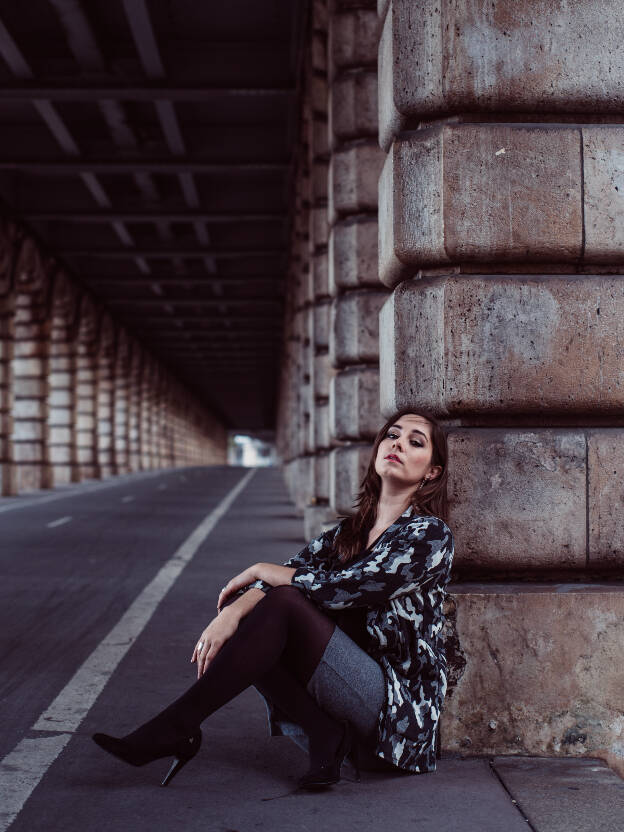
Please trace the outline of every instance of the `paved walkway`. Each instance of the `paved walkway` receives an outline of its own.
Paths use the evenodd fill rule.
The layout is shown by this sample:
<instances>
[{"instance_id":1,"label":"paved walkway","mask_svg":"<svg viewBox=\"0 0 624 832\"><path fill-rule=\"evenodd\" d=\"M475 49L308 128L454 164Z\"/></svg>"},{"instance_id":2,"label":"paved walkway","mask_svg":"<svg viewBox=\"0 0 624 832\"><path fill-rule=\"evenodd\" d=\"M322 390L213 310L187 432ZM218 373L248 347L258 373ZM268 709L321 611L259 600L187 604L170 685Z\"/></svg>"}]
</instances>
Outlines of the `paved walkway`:
<instances>
[{"instance_id":1,"label":"paved walkway","mask_svg":"<svg viewBox=\"0 0 624 832\"><path fill-rule=\"evenodd\" d=\"M0 563L4 580L0 583L0 691L3 729L0 738L0 831L170 830L213 832L272 830L388 830L509 832L530 829L542 832L605 832L624 829L624 782L599 761L524 758L442 759L436 773L410 777L363 772L361 784L354 782L350 768L340 785L319 794L293 793L298 776L307 769L307 756L289 739L268 737L264 704L254 689L247 690L205 722L203 750L165 790L157 785L169 763L163 759L143 768L130 768L103 754L89 738L97 730L123 734L159 710L195 680L189 658L198 633L214 614L218 590L230 576L256 560L281 562L304 545L301 520L296 517L279 470L220 467L176 470L138 474L0 502Z\"/></svg>"}]
</instances>

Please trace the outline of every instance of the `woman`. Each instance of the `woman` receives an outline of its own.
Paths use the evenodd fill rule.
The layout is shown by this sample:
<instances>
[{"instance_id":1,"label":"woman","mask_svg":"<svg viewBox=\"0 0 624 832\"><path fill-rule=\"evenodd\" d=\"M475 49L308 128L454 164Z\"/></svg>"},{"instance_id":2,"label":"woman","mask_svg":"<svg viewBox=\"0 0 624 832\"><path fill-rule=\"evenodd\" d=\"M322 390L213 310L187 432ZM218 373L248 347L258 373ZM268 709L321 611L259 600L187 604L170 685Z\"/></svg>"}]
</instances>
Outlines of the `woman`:
<instances>
[{"instance_id":1,"label":"woman","mask_svg":"<svg viewBox=\"0 0 624 832\"><path fill-rule=\"evenodd\" d=\"M272 733L277 733L285 718L306 733L311 769L297 782L301 788L312 789L339 782L342 761L362 747L394 770L416 773L435 770L435 741L437 724L446 689L446 667L441 632L443 624L442 607L454 552L453 537L443 518L446 512L446 435L433 416L402 409L378 433L356 505L358 511L312 541L283 565L258 562L230 580L219 595L218 612L197 641L190 661L197 662L198 681L165 710L124 738L93 734L98 745L128 763L141 765L164 756L175 756L163 786L198 752L202 737L199 723L253 683L267 703Z\"/></svg>"}]
</instances>

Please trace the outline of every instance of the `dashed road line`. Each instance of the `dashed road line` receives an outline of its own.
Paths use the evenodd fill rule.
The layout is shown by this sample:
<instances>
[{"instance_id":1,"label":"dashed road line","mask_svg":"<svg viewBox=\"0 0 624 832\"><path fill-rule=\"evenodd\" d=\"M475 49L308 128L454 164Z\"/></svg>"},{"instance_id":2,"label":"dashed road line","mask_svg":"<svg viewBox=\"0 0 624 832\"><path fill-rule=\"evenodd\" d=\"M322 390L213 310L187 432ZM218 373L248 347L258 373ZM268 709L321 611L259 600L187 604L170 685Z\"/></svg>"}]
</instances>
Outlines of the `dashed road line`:
<instances>
[{"instance_id":1,"label":"dashed road line","mask_svg":"<svg viewBox=\"0 0 624 832\"><path fill-rule=\"evenodd\" d=\"M134 501L134 499L135 499L133 495L127 495L122 498L121 502L126 503Z\"/></svg>"},{"instance_id":2,"label":"dashed road line","mask_svg":"<svg viewBox=\"0 0 624 832\"><path fill-rule=\"evenodd\" d=\"M65 524L72 521L72 516L65 516L50 522L46 524L48 528L54 528Z\"/></svg>"}]
</instances>

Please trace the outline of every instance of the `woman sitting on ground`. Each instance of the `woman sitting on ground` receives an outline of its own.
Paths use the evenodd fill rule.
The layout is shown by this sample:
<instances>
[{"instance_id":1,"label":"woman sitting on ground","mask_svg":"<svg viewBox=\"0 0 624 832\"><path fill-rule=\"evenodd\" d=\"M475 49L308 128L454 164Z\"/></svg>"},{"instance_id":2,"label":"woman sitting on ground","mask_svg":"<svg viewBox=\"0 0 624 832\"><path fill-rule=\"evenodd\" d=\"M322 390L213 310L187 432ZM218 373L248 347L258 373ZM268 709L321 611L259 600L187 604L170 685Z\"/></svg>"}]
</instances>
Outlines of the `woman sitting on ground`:
<instances>
[{"instance_id":1,"label":"woman sitting on ground","mask_svg":"<svg viewBox=\"0 0 624 832\"><path fill-rule=\"evenodd\" d=\"M202 720L253 684L268 704L271 733L279 733L284 718L304 731L311 769L297 782L300 788L312 789L337 783L347 754L357 764L356 750L363 751L391 770L415 773L435 771L436 729L447 686L446 662L442 640L443 604L454 552L453 536L446 522L447 445L445 433L433 416L402 409L379 430L358 498L356 512L316 538L283 565L258 562L230 580L219 596L217 616L206 627L195 646L191 660L197 663L198 681L158 715L121 739L100 733L92 735L98 745L128 763L142 765L167 755L175 758L163 786L200 750Z\"/></svg>"}]
</instances>

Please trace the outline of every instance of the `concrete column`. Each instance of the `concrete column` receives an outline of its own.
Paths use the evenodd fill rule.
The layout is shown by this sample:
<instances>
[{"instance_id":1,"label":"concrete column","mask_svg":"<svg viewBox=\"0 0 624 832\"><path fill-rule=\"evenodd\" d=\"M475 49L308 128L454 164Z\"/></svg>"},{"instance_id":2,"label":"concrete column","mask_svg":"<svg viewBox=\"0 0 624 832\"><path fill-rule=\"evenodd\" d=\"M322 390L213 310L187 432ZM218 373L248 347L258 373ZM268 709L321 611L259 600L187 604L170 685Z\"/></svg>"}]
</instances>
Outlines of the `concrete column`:
<instances>
[{"instance_id":1,"label":"concrete column","mask_svg":"<svg viewBox=\"0 0 624 832\"><path fill-rule=\"evenodd\" d=\"M100 477L98 450L96 414L97 380L97 362L100 316L91 298L85 295L80 301L76 361L76 414L75 418L78 470L80 480Z\"/></svg>"},{"instance_id":2,"label":"concrete column","mask_svg":"<svg viewBox=\"0 0 624 832\"><path fill-rule=\"evenodd\" d=\"M375 2L334 0L329 19L329 98L331 159L329 169L329 247L328 270L329 292L333 298L328 322L329 340L328 358L333 370L329 386L328 411L331 452L329 456L329 499L335 513L351 513L370 456L371 442L382 422L379 406L379 311L388 293L377 275L377 185L384 157L377 140L377 56L379 28Z\"/></svg>"},{"instance_id":3,"label":"concrete column","mask_svg":"<svg viewBox=\"0 0 624 832\"><path fill-rule=\"evenodd\" d=\"M13 389L12 414L13 419L11 437L15 493L51 487L48 438L48 367L50 324L48 303L50 298L50 265L43 260L32 238L23 237L16 262L14 282L15 288L14 344L11 364Z\"/></svg>"},{"instance_id":4,"label":"concrete column","mask_svg":"<svg viewBox=\"0 0 624 832\"><path fill-rule=\"evenodd\" d=\"M442 748L471 755L507 753L602 756L623 773L621 712L614 691L624 688L622 595L620 585L624 513L621 490L624 387L621 380L624 241L621 200L623 127L618 123L624 85L619 3L590 0L554 7L543 0L525 5L506 0L492 4L420 3L417 26L411 0L381 3L379 126L381 144L387 152L379 190L381 280L394 291L381 310L381 408L386 415L399 406L429 406L449 428L450 525L456 536L456 588L449 601L448 639L452 681L442 721Z\"/></svg>"},{"instance_id":5,"label":"concrete column","mask_svg":"<svg viewBox=\"0 0 624 832\"><path fill-rule=\"evenodd\" d=\"M152 439L152 424L153 418L152 395L153 361L149 354L144 352L142 359L141 380L140 417L140 432L141 466L141 470L149 470L154 467L153 452L151 441Z\"/></svg>"},{"instance_id":6,"label":"concrete column","mask_svg":"<svg viewBox=\"0 0 624 832\"><path fill-rule=\"evenodd\" d=\"M138 342L132 339L130 343L130 370L128 396L128 432L129 464L131 472L142 470L141 442L140 434L141 430L141 395L142 389L141 385L142 365L142 350Z\"/></svg>"},{"instance_id":7,"label":"concrete column","mask_svg":"<svg viewBox=\"0 0 624 832\"><path fill-rule=\"evenodd\" d=\"M49 398L48 415L49 457L52 485L66 484L79 481L77 452L76 413L76 355L78 327L79 295L64 271L58 270L54 276L51 310L51 322L49 368Z\"/></svg>"},{"instance_id":8,"label":"concrete column","mask_svg":"<svg viewBox=\"0 0 624 832\"><path fill-rule=\"evenodd\" d=\"M13 470L11 439L12 427L12 397L13 393L12 372L14 304L13 277L15 259L17 254L15 225L3 220L0 225L0 496L8 496L15 493Z\"/></svg>"}]
</instances>

